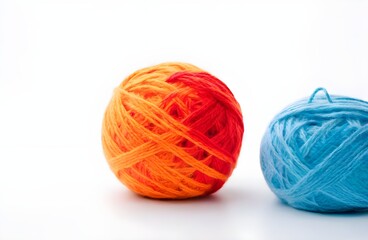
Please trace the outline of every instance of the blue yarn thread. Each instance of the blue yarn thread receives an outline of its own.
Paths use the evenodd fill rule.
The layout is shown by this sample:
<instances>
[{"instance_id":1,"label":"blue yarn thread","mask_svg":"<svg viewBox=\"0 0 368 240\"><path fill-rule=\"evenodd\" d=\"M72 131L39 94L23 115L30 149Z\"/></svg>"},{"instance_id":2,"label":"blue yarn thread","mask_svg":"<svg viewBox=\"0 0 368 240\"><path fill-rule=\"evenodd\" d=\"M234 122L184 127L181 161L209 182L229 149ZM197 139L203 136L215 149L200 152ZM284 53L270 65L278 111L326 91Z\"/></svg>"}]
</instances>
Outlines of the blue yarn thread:
<instances>
[{"instance_id":1,"label":"blue yarn thread","mask_svg":"<svg viewBox=\"0 0 368 240\"><path fill-rule=\"evenodd\" d=\"M262 169L266 182L281 201L297 209L319 212L339 212L368 210L368 103L362 100L346 97L329 95L325 88L317 88L309 99L303 99L287 107L272 120L262 140L260 156ZM325 96L316 95L323 90Z\"/></svg>"}]
</instances>

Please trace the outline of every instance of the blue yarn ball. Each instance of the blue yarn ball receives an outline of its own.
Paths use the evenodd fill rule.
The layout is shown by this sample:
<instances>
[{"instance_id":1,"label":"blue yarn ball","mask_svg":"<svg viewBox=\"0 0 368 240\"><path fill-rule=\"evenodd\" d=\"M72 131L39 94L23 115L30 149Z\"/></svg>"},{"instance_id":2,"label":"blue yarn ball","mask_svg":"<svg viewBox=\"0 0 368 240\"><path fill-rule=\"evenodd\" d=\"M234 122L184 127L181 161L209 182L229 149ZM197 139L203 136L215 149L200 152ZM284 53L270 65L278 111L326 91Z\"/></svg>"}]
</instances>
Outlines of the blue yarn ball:
<instances>
[{"instance_id":1,"label":"blue yarn ball","mask_svg":"<svg viewBox=\"0 0 368 240\"><path fill-rule=\"evenodd\" d=\"M329 96L326 90L319 87L310 97L296 102L285 109L272 120L262 140L260 156L262 169L266 182L274 193L285 203L297 209L319 212L339 212L368 210L368 102L352 98L340 96ZM317 96L318 91L324 91L325 96Z\"/></svg>"}]
</instances>

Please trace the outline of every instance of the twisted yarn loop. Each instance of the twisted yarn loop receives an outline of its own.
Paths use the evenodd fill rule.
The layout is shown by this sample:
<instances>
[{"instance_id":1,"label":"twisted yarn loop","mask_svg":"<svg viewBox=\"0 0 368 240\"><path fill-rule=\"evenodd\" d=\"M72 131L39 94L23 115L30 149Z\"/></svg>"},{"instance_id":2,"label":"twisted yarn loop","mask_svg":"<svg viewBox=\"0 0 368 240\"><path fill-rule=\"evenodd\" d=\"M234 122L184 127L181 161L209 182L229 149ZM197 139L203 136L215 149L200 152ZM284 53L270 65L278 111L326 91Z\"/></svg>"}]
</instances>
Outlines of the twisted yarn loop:
<instances>
[{"instance_id":1,"label":"twisted yarn loop","mask_svg":"<svg viewBox=\"0 0 368 240\"><path fill-rule=\"evenodd\" d=\"M309 99L303 99L287 107L272 120L262 140L260 157L262 170L265 178L272 191L284 202L296 208L320 212L335 212L368 210L368 103L361 100L339 96L330 96L324 88L318 88ZM325 96L316 96L319 91L324 91Z\"/></svg>"},{"instance_id":2,"label":"twisted yarn loop","mask_svg":"<svg viewBox=\"0 0 368 240\"><path fill-rule=\"evenodd\" d=\"M206 72L190 64L182 63L165 63L139 70L129 76L115 89L114 94L106 110L103 122L102 137L102 142L105 155L110 167L120 181L133 191L141 195L153 198L167 198L172 199L193 197L211 194L221 188L232 172L235 167L240 150L243 133L243 121L240 106L227 86L218 79Z\"/></svg>"}]
</instances>

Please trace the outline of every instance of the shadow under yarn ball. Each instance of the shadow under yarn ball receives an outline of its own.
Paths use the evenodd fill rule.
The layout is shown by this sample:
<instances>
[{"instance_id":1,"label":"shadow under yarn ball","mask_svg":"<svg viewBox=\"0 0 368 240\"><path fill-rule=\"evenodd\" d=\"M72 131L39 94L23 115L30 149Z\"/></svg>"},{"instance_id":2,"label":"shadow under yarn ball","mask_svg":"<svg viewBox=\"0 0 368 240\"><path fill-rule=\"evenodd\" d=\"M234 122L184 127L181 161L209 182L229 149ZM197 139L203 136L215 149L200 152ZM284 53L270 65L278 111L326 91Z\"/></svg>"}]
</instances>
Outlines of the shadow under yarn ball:
<instances>
[{"instance_id":1,"label":"shadow under yarn ball","mask_svg":"<svg viewBox=\"0 0 368 240\"><path fill-rule=\"evenodd\" d=\"M262 140L260 156L262 170L267 183L273 192L284 202L295 208L311 211L322 212L340 212L368 210L368 102L348 97L329 95L325 89L319 87L309 99L303 99L287 107L272 120ZM319 91L324 91L324 95L317 95Z\"/></svg>"}]
</instances>

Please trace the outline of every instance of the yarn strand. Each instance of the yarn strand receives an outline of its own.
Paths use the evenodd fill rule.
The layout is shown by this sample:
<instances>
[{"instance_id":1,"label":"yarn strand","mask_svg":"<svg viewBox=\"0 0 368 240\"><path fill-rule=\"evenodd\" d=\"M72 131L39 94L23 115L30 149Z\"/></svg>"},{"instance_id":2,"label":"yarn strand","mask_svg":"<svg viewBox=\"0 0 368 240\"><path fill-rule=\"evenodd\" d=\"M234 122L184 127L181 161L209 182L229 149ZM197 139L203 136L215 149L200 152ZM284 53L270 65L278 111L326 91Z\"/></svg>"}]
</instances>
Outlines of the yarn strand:
<instances>
[{"instance_id":1,"label":"yarn strand","mask_svg":"<svg viewBox=\"0 0 368 240\"><path fill-rule=\"evenodd\" d=\"M332 103L332 100L330 96L325 88L319 87L321 88L318 88L314 91L309 100L308 103L311 103L316 95L317 95L318 92L323 91L328 101L328 102Z\"/></svg>"}]
</instances>

